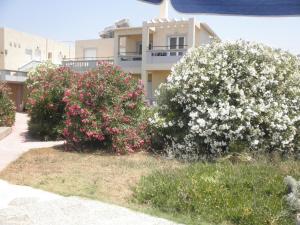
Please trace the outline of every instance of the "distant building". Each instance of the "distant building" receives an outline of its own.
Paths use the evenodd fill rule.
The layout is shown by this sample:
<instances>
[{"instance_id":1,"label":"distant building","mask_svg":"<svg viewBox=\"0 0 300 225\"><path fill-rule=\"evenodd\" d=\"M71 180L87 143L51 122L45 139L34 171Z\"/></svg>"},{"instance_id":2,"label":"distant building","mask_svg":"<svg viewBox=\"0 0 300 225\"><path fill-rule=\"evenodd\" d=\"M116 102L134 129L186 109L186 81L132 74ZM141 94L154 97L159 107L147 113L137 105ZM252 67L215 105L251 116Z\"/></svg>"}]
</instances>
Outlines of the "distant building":
<instances>
[{"instance_id":1,"label":"distant building","mask_svg":"<svg viewBox=\"0 0 300 225\"><path fill-rule=\"evenodd\" d=\"M162 16L159 18L144 22L142 26L138 27L130 27L128 20L122 20L100 32L100 39L84 40L76 41L75 46L75 59L65 60L63 64L70 67L74 70L81 72L96 67L98 61L109 61L119 66L125 71L130 73L135 77L143 81L148 100L152 103L154 100L154 92L162 82L165 82L167 77L170 73L172 66L179 61L182 56L186 53L188 49L210 43L214 39L220 39L215 33L207 24L198 22L194 18L177 20L175 19L169 19Z\"/></svg>"},{"instance_id":2,"label":"distant building","mask_svg":"<svg viewBox=\"0 0 300 225\"><path fill-rule=\"evenodd\" d=\"M16 104L17 110L21 111L24 105L23 99L24 91L24 83L27 77L27 72L32 68L44 61L50 61L56 64L60 64L64 58L70 58L74 57L74 48L64 43L33 35L6 28L0 28L0 79L7 82L12 91L12 98Z\"/></svg>"}]
</instances>

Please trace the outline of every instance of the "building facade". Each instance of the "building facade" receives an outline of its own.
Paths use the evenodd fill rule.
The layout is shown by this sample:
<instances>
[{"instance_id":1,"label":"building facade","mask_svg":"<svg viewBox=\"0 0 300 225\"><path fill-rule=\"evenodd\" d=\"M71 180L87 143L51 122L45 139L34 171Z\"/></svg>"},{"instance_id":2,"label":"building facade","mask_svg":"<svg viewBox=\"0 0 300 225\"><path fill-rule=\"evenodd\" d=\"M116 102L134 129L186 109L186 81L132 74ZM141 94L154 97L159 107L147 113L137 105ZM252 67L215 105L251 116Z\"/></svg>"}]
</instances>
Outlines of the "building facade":
<instances>
[{"instance_id":1,"label":"building facade","mask_svg":"<svg viewBox=\"0 0 300 225\"><path fill-rule=\"evenodd\" d=\"M50 61L56 64L61 64L64 58L71 58L75 56L75 48L64 43L33 35L6 28L0 28L0 80L7 82L12 92L12 98L16 105L17 110L21 111L24 106L24 83L27 77L27 72L32 68L44 61Z\"/></svg>"},{"instance_id":2,"label":"building facade","mask_svg":"<svg viewBox=\"0 0 300 225\"><path fill-rule=\"evenodd\" d=\"M155 19L143 23L142 27L131 27L127 24L122 26L115 26L109 30L110 35L101 35L102 38L91 40L76 41L75 48L76 56L75 60L65 61L65 65L69 66L81 71L88 69L96 65L96 61L106 60L112 62L116 65L120 66L125 72L129 72L135 77L142 80L148 100L151 102L155 101L154 94L155 91L161 83L166 81L167 76L170 74L172 66L179 61L182 56L186 53L188 49L208 44L214 39L219 39L215 33L207 24L198 22L194 18L177 20L164 18Z\"/></svg>"}]
</instances>

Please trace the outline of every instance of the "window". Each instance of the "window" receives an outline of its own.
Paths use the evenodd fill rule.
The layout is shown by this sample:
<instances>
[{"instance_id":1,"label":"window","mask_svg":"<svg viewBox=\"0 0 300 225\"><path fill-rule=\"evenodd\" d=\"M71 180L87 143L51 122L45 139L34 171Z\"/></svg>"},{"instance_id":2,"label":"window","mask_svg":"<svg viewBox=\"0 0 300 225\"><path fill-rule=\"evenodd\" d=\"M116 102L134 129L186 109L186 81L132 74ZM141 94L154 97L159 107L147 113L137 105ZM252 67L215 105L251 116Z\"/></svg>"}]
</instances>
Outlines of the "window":
<instances>
[{"instance_id":1,"label":"window","mask_svg":"<svg viewBox=\"0 0 300 225\"><path fill-rule=\"evenodd\" d=\"M34 59L37 61L41 61L41 50L37 47L35 51Z\"/></svg>"},{"instance_id":2,"label":"window","mask_svg":"<svg viewBox=\"0 0 300 225\"><path fill-rule=\"evenodd\" d=\"M32 61L32 52L33 54L32 49L27 48L26 50L25 48L26 61L28 62Z\"/></svg>"},{"instance_id":3,"label":"window","mask_svg":"<svg viewBox=\"0 0 300 225\"><path fill-rule=\"evenodd\" d=\"M51 60L52 60L52 52L48 52L48 59Z\"/></svg>"},{"instance_id":4,"label":"window","mask_svg":"<svg viewBox=\"0 0 300 225\"><path fill-rule=\"evenodd\" d=\"M25 49L25 54L28 55L32 56L32 49Z\"/></svg>"},{"instance_id":5,"label":"window","mask_svg":"<svg viewBox=\"0 0 300 225\"><path fill-rule=\"evenodd\" d=\"M148 48L149 46L149 50L152 50L153 48L153 41L150 41Z\"/></svg>"},{"instance_id":6,"label":"window","mask_svg":"<svg viewBox=\"0 0 300 225\"><path fill-rule=\"evenodd\" d=\"M137 45L137 53L140 55L142 55L142 42L138 42Z\"/></svg>"},{"instance_id":7,"label":"window","mask_svg":"<svg viewBox=\"0 0 300 225\"><path fill-rule=\"evenodd\" d=\"M169 49L173 51L170 51L170 56L182 56L183 54L183 52L179 51L176 50L184 49L185 47L185 37L181 36L177 36L173 37L169 37L168 41Z\"/></svg>"},{"instance_id":8,"label":"window","mask_svg":"<svg viewBox=\"0 0 300 225\"><path fill-rule=\"evenodd\" d=\"M85 49L84 50L84 58L87 59L94 59L96 58L96 54L97 52L96 48L87 48Z\"/></svg>"}]
</instances>

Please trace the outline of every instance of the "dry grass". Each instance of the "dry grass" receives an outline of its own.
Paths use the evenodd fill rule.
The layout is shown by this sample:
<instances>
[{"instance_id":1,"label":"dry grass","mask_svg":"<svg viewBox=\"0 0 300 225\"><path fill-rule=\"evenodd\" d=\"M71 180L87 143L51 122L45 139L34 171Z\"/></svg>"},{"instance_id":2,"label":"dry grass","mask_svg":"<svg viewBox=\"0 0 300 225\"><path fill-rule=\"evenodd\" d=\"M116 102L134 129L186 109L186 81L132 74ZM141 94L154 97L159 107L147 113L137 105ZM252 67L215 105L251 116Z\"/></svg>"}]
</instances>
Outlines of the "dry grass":
<instances>
[{"instance_id":1,"label":"dry grass","mask_svg":"<svg viewBox=\"0 0 300 225\"><path fill-rule=\"evenodd\" d=\"M184 167L181 163L175 161L157 158L145 152L141 152L133 155L119 156L104 154L89 154L65 152L58 149L48 148L32 150L26 153L0 173L0 178L19 185L26 185L67 196L80 196L110 202L121 205L128 205L130 201L132 190L141 177L147 175L156 170L161 170L179 167Z\"/></svg>"}]
</instances>

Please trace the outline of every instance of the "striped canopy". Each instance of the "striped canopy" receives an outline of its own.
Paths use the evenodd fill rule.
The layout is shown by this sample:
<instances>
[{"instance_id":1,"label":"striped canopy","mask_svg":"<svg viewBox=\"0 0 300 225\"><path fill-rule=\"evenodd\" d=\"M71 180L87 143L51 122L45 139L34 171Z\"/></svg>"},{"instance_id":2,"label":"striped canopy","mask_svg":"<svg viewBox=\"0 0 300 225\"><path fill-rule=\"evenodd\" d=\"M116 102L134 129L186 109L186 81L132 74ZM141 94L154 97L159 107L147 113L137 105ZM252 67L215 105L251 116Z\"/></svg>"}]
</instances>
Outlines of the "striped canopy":
<instances>
[{"instance_id":1,"label":"striped canopy","mask_svg":"<svg viewBox=\"0 0 300 225\"><path fill-rule=\"evenodd\" d=\"M195 13L212 14L235 15L258 16L300 16L300 0L171 0L173 7L178 11L184 13ZM142 0L150 3L159 4L164 0Z\"/></svg>"}]
</instances>

